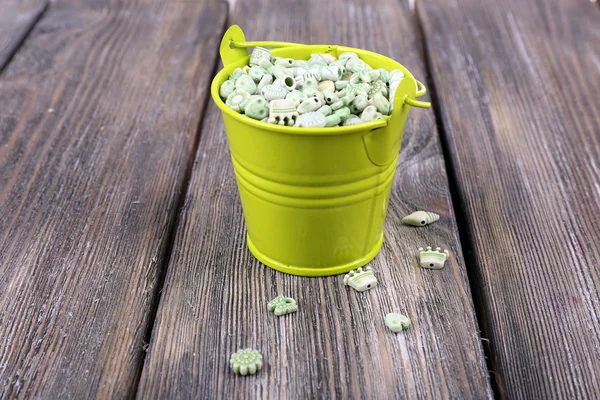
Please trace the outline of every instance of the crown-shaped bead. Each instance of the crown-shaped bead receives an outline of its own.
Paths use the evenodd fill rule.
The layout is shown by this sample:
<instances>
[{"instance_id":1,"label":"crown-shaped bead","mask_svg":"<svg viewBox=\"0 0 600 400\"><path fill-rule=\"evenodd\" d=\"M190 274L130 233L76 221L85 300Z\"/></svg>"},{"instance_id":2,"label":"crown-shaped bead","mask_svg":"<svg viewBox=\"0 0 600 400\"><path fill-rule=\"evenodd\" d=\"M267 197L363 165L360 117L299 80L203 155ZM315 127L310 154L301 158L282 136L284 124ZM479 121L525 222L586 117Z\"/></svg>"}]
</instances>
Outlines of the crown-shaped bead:
<instances>
[{"instance_id":1,"label":"crown-shaped bead","mask_svg":"<svg viewBox=\"0 0 600 400\"><path fill-rule=\"evenodd\" d=\"M425 248L419 248L420 265L424 268L439 269L443 268L444 264L447 259L449 254L447 250L442 250L439 246L433 251L431 246Z\"/></svg>"},{"instance_id":2,"label":"crown-shaped bead","mask_svg":"<svg viewBox=\"0 0 600 400\"><path fill-rule=\"evenodd\" d=\"M344 284L349 286L360 292L368 290L376 286L377 284L377 280L374 275L371 268L367 266L363 269L362 267L351 271L344 276Z\"/></svg>"}]
</instances>

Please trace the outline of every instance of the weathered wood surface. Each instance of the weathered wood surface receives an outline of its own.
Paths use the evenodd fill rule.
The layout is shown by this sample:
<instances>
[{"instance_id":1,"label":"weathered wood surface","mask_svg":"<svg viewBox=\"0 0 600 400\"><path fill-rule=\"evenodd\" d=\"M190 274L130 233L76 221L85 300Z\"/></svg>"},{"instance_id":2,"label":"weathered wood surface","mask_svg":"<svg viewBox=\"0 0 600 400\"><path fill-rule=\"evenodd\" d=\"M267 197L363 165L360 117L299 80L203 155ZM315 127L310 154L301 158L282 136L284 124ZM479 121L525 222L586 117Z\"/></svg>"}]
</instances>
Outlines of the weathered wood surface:
<instances>
[{"instance_id":1,"label":"weathered wood surface","mask_svg":"<svg viewBox=\"0 0 600 400\"><path fill-rule=\"evenodd\" d=\"M600 212L600 9L589 1L553 0L542 2L468 0L459 4L453 1L423 0L417 4L438 99L441 121L455 173L459 196L463 202L465 222L472 242L475 285L480 288L477 298L484 314L485 332L491 342L494 368L501 392L507 398L600 398L600 392Z\"/></svg>"},{"instance_id":2,"label":"weathered wood surface","mask_svg":"<svg viewBox=\"0 0 600 400\"><path fill-rule=\"evenodd\" d=\"M135 394L155 305L164 256L189 167L193 159L198 128L227 13L226 3L215 1L142 4L126 1L106 7L54 2L0 77L0 290L0 398L123 398Z\"/></svg>"},{"instance_id":3,"label":"weathered wood surface","mask_svg":"<svg viewBox=\"0 0 600 400\"><path fill-rule=\"evenodd\" d=\"M403 151L390 202L384 249L372 264L380 280L380 287L362 294L344 287L341 276L322 278L300 278L273 271L256 261L246 248L244 223L220 112L212 103L202 128L201 141L178 230L155 325L138 392L139 398L481 398L492 397L456 229L433 112L413 110L406 128ZM374 50L399 60L421 78L425 75L411 13L396 0L384 0L376 7L361 1L342 2L238 1L232 21L245 28L247 40L282 40L310 43L338 43ZM264 370L254 377L237 377L228 368L229 355L243 346L262 350L266 363ZM427 244L443 246L453 254L443 271L424 270L417 266L416 249ZM266 302L281 292L299 300L299 313L278 319L266 310ZM442 220L424 229L401 226L401 217L419 208L440 212ZM411 316L414 325L410 330L396 335L389 332L383 323L386 312L399 311ZM359 29L351 22L330 29L330 21L363 21Z\"/></svg>"},{"instance_id":4,"label":"weathered wood surface","mask_svg":"<svg viewBox=\"0 0 600 400\"><path fill-rule=\"evenodd\" d=\"M0 72L4 69L6 65L36 23L48 4L48 0L0 0Z\"/></svg>"}]
</instances>

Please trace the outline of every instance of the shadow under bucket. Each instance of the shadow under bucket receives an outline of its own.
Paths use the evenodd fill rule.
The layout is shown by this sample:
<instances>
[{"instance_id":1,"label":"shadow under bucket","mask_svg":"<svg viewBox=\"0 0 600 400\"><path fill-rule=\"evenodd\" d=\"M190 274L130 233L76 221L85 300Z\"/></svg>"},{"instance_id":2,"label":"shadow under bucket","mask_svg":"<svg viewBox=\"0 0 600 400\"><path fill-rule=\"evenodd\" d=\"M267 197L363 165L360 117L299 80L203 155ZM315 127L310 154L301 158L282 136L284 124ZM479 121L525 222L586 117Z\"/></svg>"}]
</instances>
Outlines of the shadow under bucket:
<instances>
[{"instance_id":1,"label":"shadow under bucket","mask_svg":"<svg viewBox=\"0 0 600 400\"><path fill-rule=\"evenodd\" d=\"M429 104L414 99L425 94L425 88L405 67L393 60L373 52L341 46L319 45L305 45L275 42L246 42L244 34L235 24L226 32L221 44L220 52L224 67L214 78L211 87L212 98L222 113L247 228L248 247L254 256L267 266L286 273L304 276L324 276L344 273L364 265L376 256L383 244L383 226L401 144L404 125L411 106L428 108ZM345 52L353 52L374 68L398 69L405 73L393 100L394 109L389 117L357 125L327 128L300 128L264 123L233 111L219 97L219 88L235 69L244 67L250 60L246 47L274 47L273 56L307 59L314 53L329 53L336 57Z\"/></svg>"}]
</instances>

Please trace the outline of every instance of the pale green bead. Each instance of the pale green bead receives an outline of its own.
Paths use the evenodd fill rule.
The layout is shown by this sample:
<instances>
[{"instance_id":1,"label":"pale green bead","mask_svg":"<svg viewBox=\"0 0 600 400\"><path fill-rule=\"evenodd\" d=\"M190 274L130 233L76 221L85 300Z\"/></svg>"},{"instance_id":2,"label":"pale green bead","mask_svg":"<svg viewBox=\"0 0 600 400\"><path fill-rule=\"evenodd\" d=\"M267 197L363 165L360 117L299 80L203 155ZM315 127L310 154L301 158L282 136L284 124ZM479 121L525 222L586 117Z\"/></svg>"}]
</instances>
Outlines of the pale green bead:
<instances>
[{"instance_id":1,"label":"pale green bead","mask_svg":"<svg viewBox=\"0 0 600 400\"><path fill-rule=\"evenodd\" d=\"M264 60L269 61L271 56L270 51L267 49L260 47L256 47L252 52L250 57L249 64L251 66L260 65L260 62Z\"/></svg>"},{"instance_id":2,"label":"pale green bead","mask_svg":"<svg viewBox=\"0 0 600 400\"><path fill-rule=\"evenodd\" d=\"M280 58L276 60L274 64L277 65L281 65L287 68L292 67L294 62L295 61L291 58Z\"/></svg>"},{"instance_id":3,"label":"pale green bead","mask_svg":"<svg viewBox=\"0 0 600 400\"><path fill-rule=\"evenodd\" d=\"M390 71L389 76L389 82L395 81L399 81L403 79L404 78L404 74L401 70L397 69Z\"/></svg>"},{"instance_id":4,"label":"pale green bead","mask_svg":"<svg viewBox=\"0 0 600 400\"><path fill-rule=\"evenodd\" d=\"M324 115L317 112L308 112L301 115L297 118L295 126L309 128L321 128L326 126L326 118Z\"/></svg>"},{"instance_id":5,"label":"pale green bead","mask_svg":"<svg viewBox=\"0 0 600 400\"><path fill-rule=\"evenodd\" d=\"M286 99L278 99L272 100L269 104L269 117L268 122L270 123L282 125L287 126L293 126L298 116L298 113L294 104L292 100Z\"/></svg>"},{"instance_id":6,"label":"pale green bead","mask_svg":"<svg viewBox=\"0 0 600 400\"><path fill-rule=\"evenodd\" d=\"M445 262L449 256L449 252L447 250L443 250L438 246L434 251L431 246L426 247L418 249L419 255L419 260L421 267L426 268L436 269L440 269L444 267Z\"/></svg>"},{"instance_id":7,"label":"pale green bead","mask_svg":"<svg viewBox=\"0 0 600 400\"><path fill-rule=\"evenodd\" d=\"M341 123L341 119L340 115L334 114L332 114L325 117L326 123L325 127L331 127L339 125Z\"/></svg>"},{"instance_id":8,"label":"pale green bead","mask_svg":"<svg viewBox=\"0 0 600 400\"><path fill-rule=\"evenodd\" d=\"M373 82L369 91L368 92L368 97L371 98L377 93L381 93L384 97L387 97L388 91L387 86L383 81L379 80L374 82Z\"/></svg>"},{"instance_id":9,"label":"pale green bead","mask_svg":"<svg viewBox=\"0 0 600 400\"><path fill-rule=\"evenodd\" d=\"M248 72L248 76L253 79L254 82L259 83L263 76L270 74L265 70L265 69L259 66L252 66Z\"/></svg>"},{"instance_id":10,"label":"pale green bead","mask_svg":"<svg viewBox=\"0 0 600 400\"><path fill-rule=\"evenodd\" d=\"M401 314L393 313L388 313L385 318L385 323L389 330L395 333L408 329L410 327L411 323L409 318Z\"/></svg>"},{"instance_id":11,"label":"pale green bead","mask_svg":"<svg viewBox=\"0 0 600 400\"><path fill-rule=\"evenodd\" d=\"M345 60L354 59L358 59L359 57L356 53L352 52L345 52L340 55L339 54L338 60Z\"/></svg>"},{"instance_id":12,"label":"pale green bead","mask_svg":"<svg viewBox=\"0 0 600 400\"><path fill-rule=\"evenodd\" d=\"M336 110L333 115L338 115L340 118L342 122L343 122L348 119L352 115L351 111L349 107L343 107Z\"/></svg>"},{"instance_id":13,"label":"pale green bead","mask_svg":"<svg viewBox=\"0 0 600 400\"><path fill-rule=\"evenodd\" d=\"M363 95L359 95L355 97L350 106L352 113L357 114L361 113L368 105L368 98Z\"/></svg>"},{"instance_id":14,"label":"pale green bead","mask_svg":"<svg viewBox=\"0 0 600 400\"><path fill-rule=\"evenodd\" d=\"M261 93L264 86L269 85L273 83L273 77L269 74L263 76L257 86L257 93Z\"/></svg>"},{"instance_id":15,"label":"pale green bead","mask_svg":"<svg viewBox=\"0 0 600 400\"><path fill-rule=\"evenodd\" d=\"M268 107L269 103L261 96L255 95L250 98L244 105L244 111L245 115L251 118L259 120L269 116L269 111Z\"/></svg>"},{"instance_id":16,"label":"pale green bead","mask_svg":"<svg viewBox=\"0 0 600 400\"><path fill-rule=\"evenodd\" d=\"M371 81L372 82L377 81L380 77L380 72L378 69L375 69L368 71L368 73L367 73Z\"/></svg>"},{"instance_id":17,"label":"pale green bead","mask_svg":"<svg viewBox=\"0 0 600 400\"><path fill-rule=\"evenodd\" d=\"M325 100L326 104L330 105L339 101L339 97L332 91L331 90L327 90L322 92Z\"/></svg>"},{"instance_id":18,"label":"pale green bead","mask_svg":"<svg viewBox=\"0 0 600 400\"><path fill-rule=\"evenodd\" d=\"M384 115L389 115L390 109L390 102L380 93L376 93L373 98L373 105L376 107L378 111Z\"/></svg>"},{"instance_id":19,"label":"pale green bead","mask_svg":"<svg viewBox=\"0 0 600 400\"><path fill-rule=\"evenodd\" d=\"M309 97L316 97L320 99L322 103L326 103L325 102L323 93L313 88L307 88L302 92Z\"/></svg>"},{"instance_id":20,"label":"pale green bead","mask_svg":"<svg viewBox=\"0 0 600 400\"><path fill-rule=\"evenodd\" d=\"M416 226L424 226L435 222L440 219L440 216L436 213L424 211L416 211L402 219L402 223L409 225Z\"/></svg>"},{"instance_id":21,"label":"pale green bead","mask_svg":"<svg viewBox=\"0 0 600 400\"><path fill-rule=\"evenodd\" d=\"M244 73L242 69L237 67L229 77L228 79L233 81L235 82L240 76L244 75Z\"/></svg>"},{"instance_id":22,"label":"pale green bead","mask_svg":"<svg viewBox=\"0 0 600 400\"><path fill-rule=\"evenodd\" d=\"M292 76L293 78L293 73L286 68L280 65L275 65L271 71L269 72L277 78L280 78L284 76Z\"/></svg>"},{"instance_id":23,"label":"pale green bead","mask_svg":"<svg viewBox=\"0 0 600 400\"><path fill-rule=\"evenodd\" d=\"M354 84L356 83L350 83L340 92L342 96L353 96L352 99L357 95L364 95L368 97L368 93L372 87L368 84L364 83Z\"/></svg>"},{"instance_id":24,"label":"pale green bead","mask_svg":"<svg viewBox=\"0 0 600 400\"><path fill-rule=\"evenodd\" d=\"M293 101L296 107L298 107L302 101L306 100L308 97L307 95L297 90L293 90L287 94L285 98Z\"/></svg>"},{"instance_id":25,"label":"pale green bead","mask_svg":"<svg viewBox=\"0 0 600 400\"><path fill-rule=\"evenodd\" d=\"M322 77L322 79L326 80L330 80L335 82L342 79L342 77L345 72L346 71L344 67L332 66L329 66L321 68L320 73Z\"/></svg>"},{"instance_id":26,"label":"pale green bead","mask_svg":"<svg viewBox=\"0 0 600 400\"><path fill-rule=\"evenodd\" d=\"M317 83L323 79L322 75L318 72L307 72L303 74L303 76L305 80L310 78L314 79Z\"/></svg>"},{"instance_id":27,"label":"pale green bead","mask_svg":"<svg viewBox=\"0 0 600 400\"><path fill-rule=\"evenodd\" d=\"M326 60L328 64L330 64L335 61L338 60L332 54L326 53L320 53L321 56Z\"/></svg>"},{"instance_id":28,"label":"pale green bead","mask_svg":"<svg viewBox=\"0 0 600 400\"><path fill-rule=\"evenodd\" d=\"M355 59L353 58L348 61L346 65L346 69L354 73L358 73L364 71L366 68L366 63L362 60L357 58Z\"/></svg>"},{"instance_id":29,"label":"pale green bead","mask_svg":"<svg viewBox=\"0 0 600 400\"><path fill-rule=\"evenodd\" d=\"M275 316L280 316L292 313L297 312L298 308L296 301L292 298L286 297L280 295L275 298L269 302L267 306L268 310L274 312Z\"/></svg>"},{"instance_id":30,"label":"pale green bead","mask_svg":"<svg viewBox=\"0 0 600 400\"><path fill-rule=\"evenodd\" d=\"M230 360L230 366L234 373L243 375L254 374L262 368L263 364L263 356L257 351L249 348L247 349L240 349L235 353L231 355Z\"/></svg>"},{"instance_id":31,"label":"pale green bead","mask_svg":"<svg viewBox=\"0 0 600 400\"><path fill-rule=\"evenodd\" d=\"M226 99L235 89L235 83L230 80L226 80L221 86L219 92L221 98Z\"/></svg>"},{"instance_id":32,"label":"pale green bead","mask_svg":"<svg viewBox=\"0 0 600 400\"><path fill-rule=\"evenodd\" d=\"M317 112L318 112L326 116L327 116L333 113L333 112L332 108L328 105L323 105L322 107L317 110Z\"/></svg>"},{"instance_id":33,"label":"pale green bead","mask_svg":"<svg viewBox=\"0 0 600 400\"><path fill-rule=\"evenodd\" d=\"M339 59L329 64L329 66L336 66L345 67L348 61L348 59Z\"/></svg>"},{"instance_id":34,"label":"pale green bead","mask_svg":"<svg viewBox=\"0 0 600 400\"><path fill-rule=\"evenodd\" d=\"M379 75L380 80L384 82L385 83L389 82L390 74L387 70L383 68L379 68L378 70L380 73L380 77Z\"/></svg>"},{"instance_id":35,"label":"pale green bead","mask_svg":"<svg viewBox=\"0 0 600 400\"><path fill-rule=\"evenodd\" d=\"M359 124L364 123L364 121L360 118L356 116L353 115L345 121L343 122L342 126L347 126Z\"/></svg>"},{"instance_id":36,"label":"pale green bead","mask_svg":"<svg viewBox=\"0 0 600 400\"><path fill-rule=\"evenodd\" d=\"M286 89L280 86L271 84L264 86L261 90L261 94L264 98L268 100L285 99L288 93Z\"/></svg>"},{"instance_id":37,"label":"pale green bead","mask_svg":"<svg viewBox=\"0 0 600 400\"><path fill-rule=\"evenodd\" d=\"M292 76L296 77L301 76L308 72L307 69L306 69L302 67L295 67L287 69L294 75Z\"/></svg>"},{"instance_id":38,"label":"pale green bead","mask_svg":"<svg viewBox=\"0 0 600 400\"><path fill-rule=\"evenodd\" d=\"M350 82L348 81L338 81L334 83L337 90L342 90L346 87L347 87Z\"/></svg>"},{"instance_id":39,"label":"pale green bead","mask_svg":"<svg viewBox=\"0 0 600 400\"><path fill-rule=\"evenodd\" d=\"M297 83L292 76L286 76L279 78L279 85L285 88L286 90L291 91L295 89L297 85Z\"/></svg>"},{"instance_id":40,"label":"pale green bead","mask_svg":"<svg viewBox=\"0 0 600 400\"><path fill-rule=\"evenodd\" d=\"M297 89L304 92L305 90L310 89L314 89L316 92L318 88L318 81L313 78L305 78L302 82L297 85Z\"/></svg>"},{"instance_id":41,"label":"pale green bead","mask_svg":"<svg viewBox=\"0 0 600 400\"><path fill-rule=\"evenodd\" d=\"M368 105L363 111L360 116L362 120L367 122L370 121L377 119L377 114L381 114L377 111L377 108L373 105Z\"/></svg>"},{"instance_id":42,"label":"pale green bead","mask_svg":"<svg viewBox=\"0 0 600 400\"><path fill-rule=\"evenodd\" d=\"M297 110L299 114L303 114L309 112L314 111L318 109L322 106L322 103L320 99L316 97L310 97L305 100L298 106Z\"/></svg>"},{"instance_id":43,"label":"pale green bead","mask_svg":"<svg viewBox=\"0 0 600 400\"><path fill-rule=\"evenodd\" d=\"M320 54L312 54L308 62L309 65L320 65L327 66L328 64L327 60Z\"/></svg>"},{"instance_id":44,"label":"pale green bead","mask_svg":"<svg viewBox=\"0 0 600 400\"><path fill-rule=\"evenodd\" d=\"M273 67L274 69L274 64L273 64L268 60L262 60L259 62L259 66L267 71L267 72L272 73Z\"/></svg>"},{"instance_id":45,"label":"pale green bead","mask_svg":"<svg viewBox=\"0 0 600 400\"><path fill-rule=\"evenodd\" d=\"M341 98L339 98L341 99L331 105L332 109L335 111L342 108L348 106L352 101L354 99L346 96Z\"/></svg>"},{"instance_id":46,"label":"pale green bead","mask_svg":"<svg viewBox=\"0 0 600 400\"><path fill-rule=\"evenodd\" d=\"M293 64L291 65L294 67L306 69L308 69L309 65L307 61L305 60L294 60Z\"/></svg>"},{"instance_id":47,"label":"pale green bead","mask_svg":"<svg viewBox=\"0 0 600 400\"><path fill-rule=\"evenodd\" d=\"M235 81L235 85L236 89L242 90L248 92L249 94L253 94L256 93L257 86L253 79L247 75L242 75Z\"/></svg>"},{"instance_id":48,"label":"pale green bead","mask_svg":"<svg viewBox=\"0 0 600 400\"><path fill-rule=\"evenodd\" d=\"M232 109L237 112L244 112L244 106L250 97L249 93L245 91L237 89L228 96L226 100L226 105Z\"/></svg>"}]
</instances>

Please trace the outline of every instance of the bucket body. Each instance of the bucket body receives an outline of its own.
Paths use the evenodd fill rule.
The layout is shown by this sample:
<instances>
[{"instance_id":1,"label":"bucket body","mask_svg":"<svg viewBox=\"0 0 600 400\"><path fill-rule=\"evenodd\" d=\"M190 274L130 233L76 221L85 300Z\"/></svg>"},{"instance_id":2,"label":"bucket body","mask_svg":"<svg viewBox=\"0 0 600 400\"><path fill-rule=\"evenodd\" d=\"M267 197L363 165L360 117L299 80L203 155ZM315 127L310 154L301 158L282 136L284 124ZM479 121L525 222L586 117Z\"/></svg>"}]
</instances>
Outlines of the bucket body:
<instances>
[{"instance_id":1,"label":"bucket body","mask_svg":"<svg viewBox=\"0 0 600 400\"><path fill-rule=\"evenodd\" d=\"M294 275L319 276L338 274L360 267L373 259L382 246L384 221L400 148L403 128L410 106L403 101L394 101L394 110L391 116L384 119L346 127L324 128L296 128L265 123L251 119L228 108L218 96L220 86L236 68L245 66L249 60L248 54L230 63L214 77L211 89L213 100L221 109L247 228L247 243L253 255L269 267ZM410 72L393 60L371 52L339 46L315 45L300 45L271 50L274 56L307 59L314 53L329 53L335 56L347 51L353 51L375 68L401 69L405 76L397 90L395 99L415 98L418 87Z\"/></svg>"}]
</instances>

